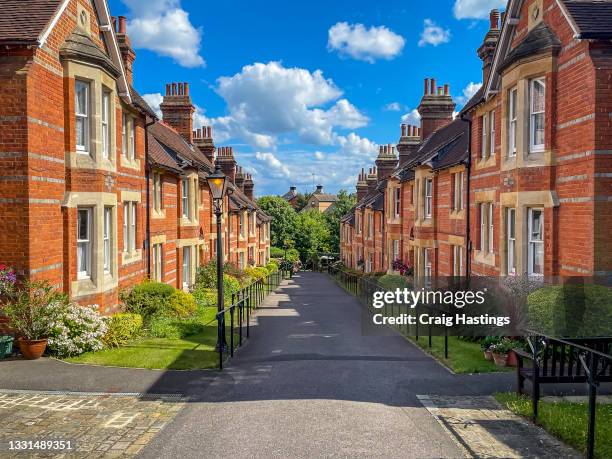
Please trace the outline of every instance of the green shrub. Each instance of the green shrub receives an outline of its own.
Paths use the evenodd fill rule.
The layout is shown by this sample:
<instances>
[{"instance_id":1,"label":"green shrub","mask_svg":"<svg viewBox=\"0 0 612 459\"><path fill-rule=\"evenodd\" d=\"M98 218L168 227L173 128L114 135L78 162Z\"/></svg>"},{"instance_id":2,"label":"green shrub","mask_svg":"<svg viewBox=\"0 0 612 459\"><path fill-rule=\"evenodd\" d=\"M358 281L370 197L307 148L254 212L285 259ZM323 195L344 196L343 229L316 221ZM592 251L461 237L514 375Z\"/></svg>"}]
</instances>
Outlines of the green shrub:
<instances>
[{"instance_id":1,"label":"green shrub","mask_svg":"<svg viewBox=\"0 0 612 459\"><path fill-rule=\"evenodd\" d=\"M110 317L107 322L107 331L103 339L105 345L109 347L116 347L124 345L138 333L139 333L143 325L143 320L142 315L130 313L119 313Z\"/></svg>"},{"instance_id":2,"label":"green shrub","mask_svg":"<svg viewBox=\"0 0 612 459\"><path fill-rule=\"evenodd\" d=\"M203 325L196 318L184 319L179 319L168 317L156 316L150 322L148 332L149 336L158 338L179 339L199 333L203 331Z\"/></svg>"},{"instance_id":3,"label":"green shrub","mask_svg":"<svg viewBox=\"0 0 612 459\"><path fill-rule=\"evenodd\" d=\"M378 285L385 290L389 290L402 289L408 286L408 284L405 277L399 275L391 274L387 274L382 276L378 280Z\"/></svg>"},{"instance_id":4,"label":"green shrub","mask_svg":"<svg viewBox=\"0 0 612 459\"><path fill-rule=\"evenodd\" d=\"M138 285L127 291L121 292L121 300L125 307L126 312L140 314L145 322L152 316L163 312L176 289L170 285L159 282L146 281Z\"/></svg>"},{"instance_id":5,"label":"green shrub","mask_svg":"<svg viewBox=\"0 0 612 459\"><path fill-rule=\"evenodd\" d=\"M270 257L273 258L283 258L284 256L284 249L277 247L271 247L270 250Z\"/></svg>"},{"instance_id":6,"label":"green shrub","mask_svg":"<svg viewBox=\"0 0 612 459\"><path fill-rule=\"evenodd\" d=\"M197 304L198 308L217 307L217 291L216 289L200 287L196 287L193 291L192 294Z\"/></svg>"},{"instance_id":7,"label":"green shrub","mask_svg":"<svg viewBox=\"0 0 612 459\"><path fill-rule=\"evenodd\" d=\"M297 262L300 258L299 252L297 249L291 248L293 249L288 249L287 252L286 256L284 258L292 262Z\"/></svg>"},{"instance_id":8,"label":"green shrub","mask_svg":"<svg viewBox=\"0 0 612 459\"><path fill-rule=\"evenodd\" d=\"M207 264L197 269L195 283L197 287L212 288L216 289L217 285L217 278L216 261L212 260ZM250 281L249 276L244 272L231 263L227 262L223 268L224 275L228 275L236 279L241 285L247 285Z\"/></svg>"},{"instance_id":9,"label":"green shrub","mask_svg":"<svg viewBox=\"0 0 612 459\"><path fill-rule=\"evenodd\" d=\"M528 296L529 318L530 326L541 333L557 336L570 336L579 337L610 336L612 332L612 289L606 286L590 284L584 285L567 284L560 286L550 286L539 289Z\"/></svg>"},{"instance_id":10,"label":"green shrub","mask_svg":"<svg viewBox=\"0 0 612 459\"><path fill-rule=\"evenodd\" d=\"M167 306L163 309L163 315L172 316L183 318L190 316L196 311L196 302L191 294L176 289L169 299Z\"/></svg>"},{"instance_id":11,"label":"green shrub","mask_svg":"<svg viewBox=\"0 0 612 459\"><path fill-rule=\"evenodd\" d=\"M273 273L278 272L279 267L277 263L271 261L266 265L266 269L267 269L269 273Z\"/></svg>"}]
</instances>

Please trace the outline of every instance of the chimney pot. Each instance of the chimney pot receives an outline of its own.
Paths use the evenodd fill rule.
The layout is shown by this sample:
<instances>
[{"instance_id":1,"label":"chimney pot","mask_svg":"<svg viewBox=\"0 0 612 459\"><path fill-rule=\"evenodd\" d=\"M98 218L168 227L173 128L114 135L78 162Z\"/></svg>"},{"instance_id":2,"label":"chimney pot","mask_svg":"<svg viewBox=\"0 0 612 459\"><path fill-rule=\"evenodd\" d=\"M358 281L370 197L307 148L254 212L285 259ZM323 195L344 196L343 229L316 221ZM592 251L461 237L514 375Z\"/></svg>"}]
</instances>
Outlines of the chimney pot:
<instances>
[{"instance_id":1,"label":"chimney pot","mask_svg":"<svg viewBox=\"0 0 612 459\"><path fill-rule=\"evenodd\" d=\"M114 15L111 19L112 24L112 28L115 33L117 33L117 19Z\"/></svg>"},{"instance_id":2,"label":"chimney pot","mask_svg":"<svg viewBox=\"0 0 612 459\"><path fill-rule=\"evenodd\" d=\"M429 80L430 79L426 78L424 80L424 95L426 95L428 94L429 84Z\"/></svg>"},{"instance_id":3,"label":"chimney pot","mask_svg":"<svg viewBox=\"0 0 612 459\"><path fill-rule=\"evenodd\" d=\"M445 84L444 87L444 95L449 95L449 84Z\"/></svg>"},{"instance_id":4,"label":"chimney pot","mask_svg":"<svg viewBox=\"0 0 612 459\"><path fill-rule=\"evenodd\" d=\"M170 95L171 93L171 84L166 84L166 95Z\"/></svg>"},{"instance_id":5,"label":"chimney pot","mask_svg":"<svg viewBox=\"0 0 612 459\"><path fill-rule=\"evenodd\" d=\"M497 9L493 9L490 13L490 29L493 30L498 30L499 28L499 12Z\"/></svg>"},{"instance_id":6,"label":"chimney pot","mask_svg":"<svg viewBox=\"0 0 612 459\"><path fill-rule=\"evenodd\" d=\"M386 156L388 152L388 146L386 145L384 146L383 147L383 155L385 155Z\"/></svg>"},{"instance_id":7,"label":"chimney pot","mask_svg":"<svg viewBox=\"0 0 612 459\"><path fill-rule=\"evenodd\" d=\"M184 90L184 94L185 96L189 96L189 84L188 82L184 82L183 85Z\"/></svg>"},{"instance_id":8,"label":"chimney pot","mask_svg":"<svg viewBox=\"0 0 612 459\"><path fill-rule=\"evenodd\" d=\"M192 133L193 138L198 138L197 131L198 130L193 130Z\"/></svg>"},{"instance_id":9,"label":"chimney pot","mask_svg":"<svg viewBox=\"0 0 612 459\"><path fill-rule=\"evenodd\" d=\"M172 91L171 90L171 95L176 95L177 93L177 87L176 83L172 83L171 85Z\"/></svg>"},{"instance_id":10,"label":"chimney pot","mask_svg":"<svg viewBox=\"0 0 612 459\"><path fill-rule=\"evenodd\" d=\"M430 81L430 89L429 94L434 95L435 95L436 86L436 82L435 78L431 78Z\"/></svg>"},{"instance_id":11,"label":"chimney pot","mask_svg":"<svg viewBox=\"0 0 612 459\"><path fill-rule=\"evenodd\" d=\"M120 16L118 17L119 23L119 33L122 34L126 34L126 17L124 16Z\"/></svg>"},{"instance_id":12,"label":"chimney pot","mask_svg":"<svg viewBox=\"0 0 612 459\"><path fill-rule=\"evenodd\" d=\"M407 130L408 126L406 124L402 124L401 127L401 136L403 137L407 136Z\"/></svg>"}]
</instances>

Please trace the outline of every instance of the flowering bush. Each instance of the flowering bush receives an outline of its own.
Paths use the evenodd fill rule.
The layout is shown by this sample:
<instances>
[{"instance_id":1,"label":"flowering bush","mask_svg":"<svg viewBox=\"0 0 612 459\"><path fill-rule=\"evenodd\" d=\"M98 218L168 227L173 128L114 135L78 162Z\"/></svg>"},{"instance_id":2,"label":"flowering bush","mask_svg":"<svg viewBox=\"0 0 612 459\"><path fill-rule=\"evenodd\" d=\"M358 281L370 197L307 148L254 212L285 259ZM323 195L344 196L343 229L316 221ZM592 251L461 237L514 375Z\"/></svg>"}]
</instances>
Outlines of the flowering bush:
<instances>
[{"instance_id":1,"label":"flowering bush","mask_svg":"<svg viewBox=\"0 0 612 459\"><path fill-rule=\"evenodd\" d=\"M393 261L392 267L394 271L399 271L402 276L404 275L409 276L413 274L413 267L409 264L404 264L401 260L397 259Z\"/></svg>"},{"instance_id":2,"label":"flowering bush","mask_svg":"<svg viewBox=\"0 0 612 459\"><path fill-rule=\"evenodd\" d=\"M0 297L8 295L13 292L16 282L16 275L14 271L9 267L3 264L0 264Z\"/></svg>"},{"instance_id":3,"label":"flowering bush","mask_svg":"<svg viewBox=\"0 0 612 459\"><path fill-rule=\"evenodd\" d=\"M83 306L64 301L57 301L49 305L50 319L50 330L48 342L49 350L61 357L66 356L78 355L85 352L101 350L104 346L103 339L107 331L107 321L97 312L97 305Z\"/></svg>"},{"instance_id":4,"label":"flowering bush","mask_svg":"<svg viewBox=\"0 0 612 459\"><path fill-rule=\"evenodd\" d=\"M12 328L16 330L19 335L28 340L35 340L48 338L49 333L50 311L50 305L62 300L63 296L55 291L46 281L26 281L22 288L13 290L8 296L8 300L1 310L9 319Z\"/></svg>"}]
</instances>

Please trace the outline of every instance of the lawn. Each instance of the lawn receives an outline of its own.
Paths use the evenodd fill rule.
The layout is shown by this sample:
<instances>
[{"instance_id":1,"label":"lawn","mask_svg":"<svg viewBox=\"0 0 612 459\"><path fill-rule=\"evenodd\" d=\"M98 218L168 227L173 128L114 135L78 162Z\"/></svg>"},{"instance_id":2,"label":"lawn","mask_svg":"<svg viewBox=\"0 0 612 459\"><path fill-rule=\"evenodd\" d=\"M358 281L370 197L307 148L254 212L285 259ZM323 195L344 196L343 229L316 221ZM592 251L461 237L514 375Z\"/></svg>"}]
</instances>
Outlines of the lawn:
<instances>
[{"instance_id":1,"label":"lawn","mask_svg":"<svg viewBox=\"0 0 612 459\"><path fill-rule=\"evenodd\" d=\"M206 308L199 317L200 323L209 325L198 327L200 331L178 339L143 337L135 339L123 347L105 349L97 352L90 352L82 354L76 357L66 358L67 362L83 364L92 364L96 365L169 370L186 370L216 368L220 359L215 349L217 337L217 322L208 323L216 312L215 308ZM238 345L238 336L235 332L234 347ZM229 326L228 324L227 339L229 346ZM229 324L229 315L225 321Z\"/></svg>"},{"instance_id":2,"label":"lawn","mask_svg":"<svg viewBox=\"0 0 612 459\"><path fill-rule=\"evenodd\" d=\"M539 405L538 424L555 436L583 453L586 451L587 422L588 418L588 403L573 403L565 401L553 402L546 402L540 401ZM604 405L597 405L596 420L595 457L600 458L612 458L612 405ZM513 393L499 393L494 396L502 405L507 407L516 414L526 417L532 417L532 404L529 396L519 396Z\"/></svg>"},{"instance_id":3,"label":"lawn","mask_svg":"<svg viewBox=\"0 0 612 459\"><path fill-rule=\"evenodd\" d=\"M434 356L450 368L457 373L481 373L507 371L513 371L515 368L507 367L497 367L494 362L485 360L481 349L479 343L467 342L459 339L453 336L448 336L448 359L444 358L444 336L432 336L432 348L428 347L428 336L421 336L418 341L414 341L414 337L408 337L412 342L416 344L426 352Z\"/></svg>"}]
</instances>

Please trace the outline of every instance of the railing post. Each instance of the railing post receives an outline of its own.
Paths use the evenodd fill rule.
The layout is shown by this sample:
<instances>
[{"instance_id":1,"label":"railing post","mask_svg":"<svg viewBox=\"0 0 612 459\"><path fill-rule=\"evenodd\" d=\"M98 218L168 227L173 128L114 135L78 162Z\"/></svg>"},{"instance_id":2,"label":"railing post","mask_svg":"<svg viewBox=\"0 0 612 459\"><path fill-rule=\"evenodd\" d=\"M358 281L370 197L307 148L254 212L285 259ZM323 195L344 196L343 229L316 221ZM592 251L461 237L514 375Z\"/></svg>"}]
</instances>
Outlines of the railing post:
<instances>
[{"instance_id":1,"label":"railing post","mask_svg":"<svg viewBox=\"0 0 612 459\"><path fill-rule=\"evenodd\" d=\"M242 334L243 314L244 314L243 307L243 302L239 299L239 295L238 298L238 302L239 334L239 347L243 346L242 345ZM232 294L232 302L233 304L235 298L235 294L233 292Z\"/></svg>"},{"instance_id":2,"label":"railing post","mask_svg":"<svg viewBox=\"0 0 612 459\"><path fill-rule=\"evenodd\" d=\"M587 451L586 455L587 459L594 459L595 433L596 409L596 399L597 383L596 379L597 371L597 355L591 352L591 358L589 364L589 373L588 377L589 391L589 397L588 408L589 412L587 438Z\"/></svg>"},{"instance_id":3,"label":"railing post","mask_svg":"<svg viewBox=\"0 0 612 459\"><path fill-rule=\"evenodd\" d=\"M234 353L234 306L236 306L232 303L230 307L230 356L233 357Z\"/></svg>"},{"instance_id":4,"label":"railing post","mask_svg":"<svg viewBox=\"0 0 612 459\"><path fill-rule=\"evenodd\" d=\"M247 298L242 298L247 302L247 306L246 321L247 321L246 326L246 335L248 339L250 336L250 323L251 303L251 297L250 293L246 292L248 293L246 297ZM250 286L246 288L250 291Z\"/></svg>"},{"instance_id":5,"label":"railing post","mask_svg":"<svg viewBox=\"0 0 612 459\"><path fill-rule=\"evenodd\" d=\"M222 330L224 326L224 324L223 317L224 313L217 314L218 328L218 343L222 343L223 334ZM219 370L223 370L223 346L219 346Z\"/></svg>"}]
</instances>

